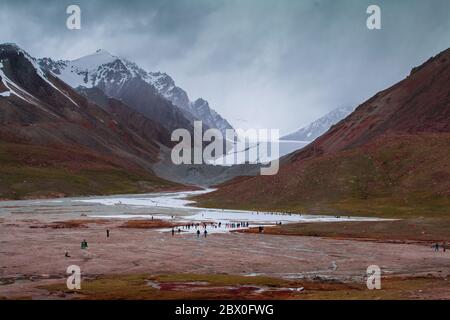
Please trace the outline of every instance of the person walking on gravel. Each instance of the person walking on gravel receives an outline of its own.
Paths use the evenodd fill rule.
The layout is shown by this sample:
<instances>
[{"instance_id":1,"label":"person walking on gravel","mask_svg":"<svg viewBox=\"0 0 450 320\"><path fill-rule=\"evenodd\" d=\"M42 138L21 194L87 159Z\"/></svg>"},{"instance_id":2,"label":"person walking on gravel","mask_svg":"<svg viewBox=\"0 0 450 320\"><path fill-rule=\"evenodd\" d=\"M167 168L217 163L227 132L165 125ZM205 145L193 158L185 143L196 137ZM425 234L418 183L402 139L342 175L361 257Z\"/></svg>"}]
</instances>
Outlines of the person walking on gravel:
<instances>
[{"instance_id":1,"label":"person walking on gravel","mask_svg":"<svg viewBox=\"0 0 450 320\"><path fill-rule=\"evenodd\" d=\"M434 252L438 252L439 250L439 245L440 244L436 243L433 245L434 251Z\"/></svg>"}]
</instances>

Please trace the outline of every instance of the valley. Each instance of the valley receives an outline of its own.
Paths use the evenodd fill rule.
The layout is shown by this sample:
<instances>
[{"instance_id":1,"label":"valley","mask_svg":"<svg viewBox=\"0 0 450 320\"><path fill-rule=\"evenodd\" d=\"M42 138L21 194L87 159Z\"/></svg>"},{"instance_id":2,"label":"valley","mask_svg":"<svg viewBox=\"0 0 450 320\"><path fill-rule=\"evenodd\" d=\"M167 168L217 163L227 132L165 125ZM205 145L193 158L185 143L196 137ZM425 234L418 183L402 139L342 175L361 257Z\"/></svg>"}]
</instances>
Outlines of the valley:
<instances>
[{"instance_id":1,"label":"valley","mask_svg":"<svg viewBox=\"0 0 450 320\"><path fill-rule=\"evenodd\" d=\"M191 207L187 196L205 191L186 192L43 200L11 201L0 203L0 258L3 266L0 271L0 297L8 299L176 299L181 297L189 299L217 298L226 299L351 299L355 298L372 299L448 299L450 290L448 259L449 252L434 252L431 247L432 241L449 241L448 232L435 233L435 238L412 238L410 233L398 232L398 238L385 241L378 239L364 239L349 235L346 239L316 231L328 225L332 230L368 230L380 224L392 224L394 231L403 222L374 219L317 216L214 210ZM382 269L382 290L368 290L365 286L367 265L378 264ZM82 274L81 290L69 290L66 286L66 267L72 264L80 266ZM248 221L251 228L216 228L211 224ZM200 224L201 233L200 237L183 226L189 223ZM288 234L302 225L313 232ZM88 249L80 249L80 243L84 238L89 243ZM203 223L207 223L208 237L203 236ZM254 229L264 225L264 233L259 233ZM181 230L172 235L170 231L172 227ZM428 226L424 227L425 232L436 230ZM283 222L280 227L275 224L279 221Z\"/></svg>"},{"instance_id":2,"label":"valley","mask_svg":"<svg viewBox=\"0 0 450 320\"><path fill-rule=\"evenodd\" d=\"M134 63L101 50L75 60L36 59L15 44L0 44L0 271L0 299L396 299L450 299L449 265L450 197L450 48L417 67L402 81L378 93L355 108L338 108L304 128L282 138L283 150L277 175L259 175L261 164L240 163L234 166L196 165L176 165L170 157L174 142L170 137L177 128L192 134L196 120L207 124L197 135L214 126L221 132L235 129L201 98L194 101L166 73L146 71ZM68 289L66 269L73 264L82 270L82 290ZM373 264L382 270L382 290L369 290L367 268Z\"/></svg>"}]
</instances>

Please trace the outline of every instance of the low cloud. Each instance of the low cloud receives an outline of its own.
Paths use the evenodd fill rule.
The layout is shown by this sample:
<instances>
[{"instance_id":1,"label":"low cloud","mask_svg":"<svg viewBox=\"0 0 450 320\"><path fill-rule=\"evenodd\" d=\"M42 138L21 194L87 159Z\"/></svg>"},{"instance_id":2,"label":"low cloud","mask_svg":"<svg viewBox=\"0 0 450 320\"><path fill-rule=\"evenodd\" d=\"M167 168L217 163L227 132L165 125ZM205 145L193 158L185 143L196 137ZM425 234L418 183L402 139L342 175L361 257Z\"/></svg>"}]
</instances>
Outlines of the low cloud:
<instances>
[{"instance_id":1,"label":"low cloud","mask_svg":"<svg viewBox=\"0 0 450 320\"><path fill-rule=\"evenodd\" d=\"M382 30L368 30L365 23L367 16L365 12L371 1L361 0L314 0L308 1L280 0L242 0L104 1L77 1L82 10L82 29L78 31L67 30L65 9L73 1L15 1L3 0L0 6L0 18L2 25L0 41L17 43L34 55L71 59L90 53L100 48L135 61L149 70L168 72L179 85L187 90L191 98L204 97L218 111L237 125L249 127L279 128L282 133L289 132L314 120L331 109L347 105L357 105L376 93L406 76L411 68L450 45L450 2L446 0L419 1L415 0L377 1L382 11Z\"/></svg>"}]
</instances>

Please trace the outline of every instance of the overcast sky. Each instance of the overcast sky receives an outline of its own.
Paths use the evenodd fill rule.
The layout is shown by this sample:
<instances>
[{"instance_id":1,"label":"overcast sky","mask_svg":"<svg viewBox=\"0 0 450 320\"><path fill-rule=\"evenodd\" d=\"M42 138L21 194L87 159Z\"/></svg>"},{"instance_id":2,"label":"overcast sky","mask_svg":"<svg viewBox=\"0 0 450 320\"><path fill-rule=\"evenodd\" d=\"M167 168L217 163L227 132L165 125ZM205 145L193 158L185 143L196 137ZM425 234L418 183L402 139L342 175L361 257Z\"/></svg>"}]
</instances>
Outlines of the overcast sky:
<instances>
[{"instance_id":1,"label":"overcast sky","mask_svg":"<svg viewBox=\"0 0 450 320\"><path fill-rule=\"evenodd\" d=\"M192 100L202 97L209 101L210 105L237 127L277 128L286 133L305 125L331 110L341 106L356 106L381 90L405 77L410 69L450 46L450 0L214 0L70 1L59 0L35 1L16 1L0 0L0 42L15 42L34 56L73 59L93 52L100 47L114 54L126 57L150 71L163 71L172 76L178 85L186 90ZM67 30L65 23L67 18L66 7L71 4L79 4L82 11L82 30ZM371 3L381 6L382 30L368 30L366 26L366 9Z\"/></svg>"}]
</instances>

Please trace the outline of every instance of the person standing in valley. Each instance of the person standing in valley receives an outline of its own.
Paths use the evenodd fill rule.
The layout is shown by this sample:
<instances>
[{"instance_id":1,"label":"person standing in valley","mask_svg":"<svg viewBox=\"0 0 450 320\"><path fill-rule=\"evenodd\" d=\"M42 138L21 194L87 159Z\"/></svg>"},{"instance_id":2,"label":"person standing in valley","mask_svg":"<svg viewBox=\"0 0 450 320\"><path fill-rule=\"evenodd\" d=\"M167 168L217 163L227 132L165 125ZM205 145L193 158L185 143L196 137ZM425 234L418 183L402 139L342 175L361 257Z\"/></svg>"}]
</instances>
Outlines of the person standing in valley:
<instances>
[{"instance_id":1,"label":"person standing in valley","mask_svg":"<svg viewBox=\"0 0 450 320\"><path fill-rule=\"evenodd\" d=\"M436 242L433 246L435 252L438 252L439 250L439 244L437 243Z\"/></svg>"}]
</instances>

